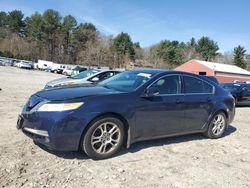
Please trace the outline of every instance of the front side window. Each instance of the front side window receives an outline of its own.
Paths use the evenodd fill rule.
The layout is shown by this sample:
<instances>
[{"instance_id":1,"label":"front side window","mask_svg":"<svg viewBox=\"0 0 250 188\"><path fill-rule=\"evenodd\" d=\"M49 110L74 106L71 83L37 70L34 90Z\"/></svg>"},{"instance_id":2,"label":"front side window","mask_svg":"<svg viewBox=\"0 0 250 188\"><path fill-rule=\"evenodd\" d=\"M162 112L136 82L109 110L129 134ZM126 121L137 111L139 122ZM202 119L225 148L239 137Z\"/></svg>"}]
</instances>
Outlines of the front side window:
<instances>
[{"instance_id":1,"label":"front side window","mask_svg":"<svg viewBox=\"0 0 250 188\"><path fill-rule=\"evenodd\" d=\"M203 92L206 93L213 93L213 86L212 86L209 84L205 82L203 82Z\"/></svg>"},{"instance_id":2,"label":"front side window","mask_svg":"<svg viewBox=\"0 0 250 188\"><path fill-rule=\"evenodd\" d=\"M185 93L191 94L202 93L213 93L213 86L199 79L193 77L185 76L184 77L184 83Z\"/></svg>"},{"instance_id":3,"label":"front side window","mask_svg":"<svg viewBox=\"0 0 250 188\"><path fill-rule=\"evenodd\" d=\"M91 80L95 78L98 78L98 81L102 81L113 76L115 74L112 72L105 72L101 73L95 76L90 79Z\"/></svg>"},{"instance_id":4,"label":"front side window","mask_svg":"<svg viewBox=\"0 0 250 188\"><path fill-rule=\"evenodd\" d=\"M88 70L84 71L78 74L71 77L73 79L82 79L90 76L99 72L101 71L98 70Z\"/></svg>"},{"instance_id":5,"label":"front side window","mask_svg":"<svg viewBox=\"0 0 250 188\"><path fill-rule=\"evenodd\" d=\"M156 87L159 91L160 96L161 95L168 94L177 94L181 93L180 77L177 75L173 75L171 76L167 76L163 78L160 79L153 84L152 87Z\"/></svg>"}]
</instances>

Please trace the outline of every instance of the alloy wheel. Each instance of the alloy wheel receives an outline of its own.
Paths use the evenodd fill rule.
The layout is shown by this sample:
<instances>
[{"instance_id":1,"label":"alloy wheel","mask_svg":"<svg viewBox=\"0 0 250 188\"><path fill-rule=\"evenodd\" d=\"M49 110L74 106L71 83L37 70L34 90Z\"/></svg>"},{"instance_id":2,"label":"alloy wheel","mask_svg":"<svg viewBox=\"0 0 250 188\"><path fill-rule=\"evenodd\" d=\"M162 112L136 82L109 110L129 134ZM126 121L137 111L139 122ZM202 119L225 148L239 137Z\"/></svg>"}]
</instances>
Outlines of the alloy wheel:
<instances>
[{"instance_id":1,"label":"alloy wheel","mask_svg":"<svg viewBox=\"0 0 250 188\"><path fill-rule=\"evenodd\" d=\"M111 122L107 122L100 124L93 132L93 133L91 137L91 145L94 151L100 154L106 154L112 152L117 146L121 139L121 132L119 128L115 123Z\"/></svg>"},{"instance_id":2,"label":"alloy wheel","mask_svg":"<svg viewBox=\"0 0 250 188\"><path fill-rule=\"evenodd\" d=\"M217 136L221 134L222 134L222 133L224 130L226 124L224 116L220 114L219 114L215 116L212 122L213 126L212 125L212 130L213 134Z\"/></svg>"}]
</instances>

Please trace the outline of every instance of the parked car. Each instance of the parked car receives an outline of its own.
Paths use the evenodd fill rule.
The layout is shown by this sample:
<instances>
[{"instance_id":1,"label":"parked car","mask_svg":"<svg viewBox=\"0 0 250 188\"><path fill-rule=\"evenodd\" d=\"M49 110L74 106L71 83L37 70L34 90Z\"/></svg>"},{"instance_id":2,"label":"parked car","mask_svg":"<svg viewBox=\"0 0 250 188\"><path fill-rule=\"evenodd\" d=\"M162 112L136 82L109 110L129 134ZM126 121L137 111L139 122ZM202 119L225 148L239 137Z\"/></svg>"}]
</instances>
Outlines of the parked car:
<instances>
[{"instance_id":1,"label":"parked car","mask_svg":"<svg viewBox=\"0 0 250 188\"><path fill-rule=\"evenodd\" d=\"M54 63L50 65L50 72L54 73L55 71L57 74L57 71L60 67L62 65L55 63Z\"/></svg>"},{"instance_id":2,"label":"parked car","mask_svg":"<svg viewBox=\"0 0 250 188\"><path fill-rule=\"evenodd\" d=\"M2 58L1 60L0 58L1 66L11 66L11 64L10 60L6 58Z\"/></svg>"},{"instance_id":3,"label":"parked car","mask_svg":"<svg viewBox=\"0 0 250 188\"><path fill-rule=\"evenodd\" d=\"M87 155L94 159L104 159L113 156L121 147L125 142L128 148L133 143L143 140L160 138L191 133L204 133L207 137L215 139L221 137L234 118L235 110L234 98L227 92L218 85L206 78L194 74L175 71L168 71L153 69L137 69L118 74L100 83L94 87L82 87L45 90L36 93L30 97L18 119L17 128L35 141L55 150L74 151L79 149L84 150Z\"/></svg>"},{"instance_id":4,"label":"parked car","mask_svg":"<svg viewBox=\"0 0 250 188\"><path fill-rule=\"evenodd\" d=\"M60 65L56 70L55 72L59 74L62 74L63 71L66 67L66 65Z\"/></svg>"},{"instance_id":5,"label":"parked car","mask_svg":"<svg viewBox=\"0 0 250 188\"><path fill-rule=\"evenodd\" d=\"M111 70L106 70L94 69L92 70L87 70L76 75L70 77L57 79L49 82L45 85L45 89L59 87L72 86L86 84L95 84L108 78L114 76L114 75L119 73L119 71Z\"/></svg>"},{"instance_id":6,"label":"parked car","mask_svg":"<svg viewBox=\"0 0 250 188\"><path fill-rule=\"evenodd\" d=\"M42 60L38 60L37 64L37 68L40 70L45 70L49 68L50 66L51 68L54 63L50 61Z\"/></svg>"},{"instance_id":7,"label":"parked car","mask_svg":"<svg viewBox=\"0 0 250 188\"><path fill-rule=\"evenodd\" d=\"M67 76L71 76L73 67L69 66L68 66L63 70L62 74Z\"/></svg>"},{"instance_id":8,"label":"parked car","mask_svg":"<svg viewBox=\"0 0 250 188\"><path fill-rule=\"evenodd\" d=\"M0 66L5 66L4 60L3 62L0 58Z\"/></svg>"},{"instance_id":9,"label":"parked car","mask_svg":"<svg viewBox=\"0 0 250 188\"><path fill-rule=\"evenodd\" d=\"M33 65L34 69L38 69L38 63L34 63Z\"/></svg>"},{"instance_id":10,"label":"parked car","mask_svg":"<svg viewBox=\"0 0 250 188\"><path fill-rule=\"evenodd\" d=\"M229 83L225 83L221 84L222 88L232 94L232 95L235 99L236 101L240 101L246 99L250 99L250 84L243 83L237 82L238 83L232 82L227 82Z\"/></svg>"},{"instance_id":11,"label":"parked car","mask_svg":"<svg viewBox=\"0 0 250 188\"><path fill-rule=\"evenodd\" d=\"M13 66L18 67L20 62L22 61L20 60L14 60L13 62Z\"/></svg>"},{"instance_id":12,"label":"parked car","mask_svg":"<svg viewBox=\"0 0 250 188\"><path fill-rule=\"evenodd\" d=\"M67 76L73 76L73 74L71 74L75 71L73 70L77 70L80 69L80 71L77 71L77 74L79 74L79 73L84 71L88 69L87 68L79 66L69 65L67 66L66 66L62 73L63 74Z\"/></svg>"},{"instance_id":13,"label":"parked car","mask_svg":"<svg viewBox=\"0 0 250 188\"><path fill-rule=\"evenodd\" d=\"M244 91L243 93L243 97L240 99L245 101L248 100L250 101L250 83L243 82L241 83L240 84Z\"/></svg>"},{"instance_id":14,"label":"parked car","mask_svg":"<svg viewBox=\"0 0 250 188\"><path fill-rule=\"evenodd\" d=\"M85 67L79 66L75 66L77 67L73 68L70 75L73 76L78 74L88 69Z\"/></svg>"},{"instance_id":15,"label":"parked car","mask_svg":"<svg viewBox=\"0 0 250 188\"><path fill-rule=\"evenodd\" d=\"M29 69L33 69L33 66L31 62L22 60L22 61L19 62L17 66L20 68Z\"/></svg>"}]
</instances>

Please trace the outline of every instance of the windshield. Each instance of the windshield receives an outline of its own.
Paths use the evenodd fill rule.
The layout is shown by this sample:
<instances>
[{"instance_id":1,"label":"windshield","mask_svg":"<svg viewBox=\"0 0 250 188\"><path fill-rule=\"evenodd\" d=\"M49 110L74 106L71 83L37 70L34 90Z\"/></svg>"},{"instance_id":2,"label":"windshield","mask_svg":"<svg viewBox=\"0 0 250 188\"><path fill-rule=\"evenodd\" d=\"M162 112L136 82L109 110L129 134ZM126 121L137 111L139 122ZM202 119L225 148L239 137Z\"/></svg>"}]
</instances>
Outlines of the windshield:
<instances>
[{"instance_id":1,"label":"windshield","mask_svg":"<svg viewBox=\"0 0 250 188\"><path fill-rule=\"evenodd\" d=\"M149 80L153 75L149 73L137 72L132 71L128 71L116 75L110 78L99 83L98 85L101 86L116 90L124 92L130 92L135 90Z\"/></svg>"},{"instance_id":2,"label":"windshield","mask_svg":"<svg viewBox=\"0 0 250 188\"><path fill-rule=\"evenodd\" d=\"M71 77L73 79L82 79L90 76L99 72L101 71L99 70L88 70L84 71L76 75Z\"/></svg>"}]
</instances>

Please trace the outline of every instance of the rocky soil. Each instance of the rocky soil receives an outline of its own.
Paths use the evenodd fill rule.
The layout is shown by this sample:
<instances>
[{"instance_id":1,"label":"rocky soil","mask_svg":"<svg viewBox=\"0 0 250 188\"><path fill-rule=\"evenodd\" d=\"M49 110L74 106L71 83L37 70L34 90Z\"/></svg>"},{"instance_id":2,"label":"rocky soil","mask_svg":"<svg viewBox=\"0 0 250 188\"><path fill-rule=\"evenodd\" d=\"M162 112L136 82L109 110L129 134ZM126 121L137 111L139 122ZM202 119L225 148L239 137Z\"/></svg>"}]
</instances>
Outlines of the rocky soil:
<instances>
[{"instance_id":1,"label":"rocky soil","mask_svg":"<svg viewBox=\"0 0 250 188\"><path fill-rule=\"evenodd\" d=\"M62 76L57 74L35 71L23 70L11 67L0 67L0 152L0 187L99 187L103 188L108 187L171 187L176 188L229 187L241 187L250 188L250 108L237 108L236 117L223 138L216 140L207 139L198 134L137 143L132 145L131 149L124 149L116 156L108 160L96 161L90 160L87 156L80 152L60 152L50 151L43 147L36 145L28 138L19 131L16 130L16 121L22 107L30 95L42 88L47 81L57 78Z\"/></svg>"}]
</instances>

